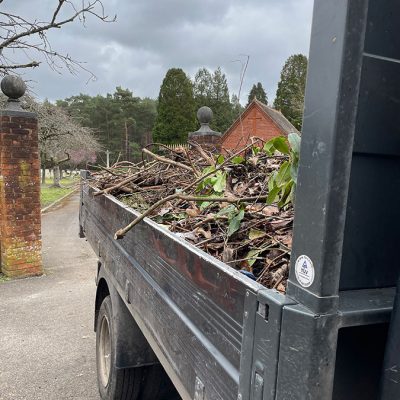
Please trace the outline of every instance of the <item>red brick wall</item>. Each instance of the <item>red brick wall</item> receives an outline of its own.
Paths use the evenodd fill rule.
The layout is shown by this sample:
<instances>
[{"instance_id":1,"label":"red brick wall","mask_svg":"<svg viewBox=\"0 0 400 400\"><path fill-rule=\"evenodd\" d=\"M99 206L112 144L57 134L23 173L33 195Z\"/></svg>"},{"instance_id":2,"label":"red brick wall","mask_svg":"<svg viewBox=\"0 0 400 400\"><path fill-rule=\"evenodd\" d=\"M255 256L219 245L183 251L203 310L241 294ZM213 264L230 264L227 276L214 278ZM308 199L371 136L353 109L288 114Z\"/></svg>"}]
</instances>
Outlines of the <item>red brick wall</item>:
<instances>
[{"instance_id":1,"label":"red brick wall","mask_svg":"<svg viewBox=\"0 0 400 400\"><path fill-rule=\"evenodd\" d=\"M189 142L191 142L195 143L199 145L206 150L215 153L220 153L221 149L221 147L220 136L212 135L191 135L193 136L189 137Z\"/></svg>"},{"instance_id":2,"label":"red brick wall","mask_svg":"<svg viewBox=\"0 0 400 400\"><path fill-rule=\"evenodd\" d=\"M227 132L222 139L222 148L232 150L239 149L249 143L250 143L249 138L253 136L259 137L266 141L267 141L274 137L281 136L284 134L278 126L264 113L255 105L242 117L242 123L239 123L232 127L231 131Z\"/></svg>"},{"instance_id":3,"label":"red brick wall","mask_svg":"<svg viewBox=\"0 0 400 400\"><path fill-rule=\"evenodd\" d=\"M7 275L20 277L42 274L41 241L40 180L39 175L40 166L38 144L37 120L34 114L16 111L1 111L0 116L0 239L1 249L0 258L1 266L0 271Z\"/></svg>"}]
</instances>

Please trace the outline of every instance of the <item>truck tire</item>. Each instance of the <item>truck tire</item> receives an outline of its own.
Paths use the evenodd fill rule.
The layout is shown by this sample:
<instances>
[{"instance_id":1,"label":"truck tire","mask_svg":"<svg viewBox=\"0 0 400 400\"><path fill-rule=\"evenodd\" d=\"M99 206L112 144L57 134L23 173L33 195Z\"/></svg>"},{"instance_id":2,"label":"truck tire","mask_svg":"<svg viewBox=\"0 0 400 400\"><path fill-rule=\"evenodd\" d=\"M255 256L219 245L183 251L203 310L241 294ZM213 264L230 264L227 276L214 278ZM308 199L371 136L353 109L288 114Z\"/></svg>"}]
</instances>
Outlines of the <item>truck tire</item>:
<instances>
[{"instance_id":1,"label":"truck tire","mask_svg":"<svg viewBox=\"0 0 400 400\"><path fill-rule=\"evenodd\" d=\"M161 365L156 365L133 368L116 368L116 336L118 333L114 330L111 298L107 295L102 302L99 312L96 325L96 342L97 376L100 396L102 400L179 400L180 398L164 370Z\"/></svg>"},{"instance_id":2,"label":"truck tire","mask_svg":"<svg viewBox=\"0 0 400 400\"><path fill-rule=\"evenodd\" d=\"M141 376L140 369L131 368L123 369L117 369L115 366L116 353L115 355L115 343L112 308L110 296L106 296L102 302L97 320L96 333L96 359L98 384L101 400L137 400L140 387Z\"/></svg>"}]
</instances>

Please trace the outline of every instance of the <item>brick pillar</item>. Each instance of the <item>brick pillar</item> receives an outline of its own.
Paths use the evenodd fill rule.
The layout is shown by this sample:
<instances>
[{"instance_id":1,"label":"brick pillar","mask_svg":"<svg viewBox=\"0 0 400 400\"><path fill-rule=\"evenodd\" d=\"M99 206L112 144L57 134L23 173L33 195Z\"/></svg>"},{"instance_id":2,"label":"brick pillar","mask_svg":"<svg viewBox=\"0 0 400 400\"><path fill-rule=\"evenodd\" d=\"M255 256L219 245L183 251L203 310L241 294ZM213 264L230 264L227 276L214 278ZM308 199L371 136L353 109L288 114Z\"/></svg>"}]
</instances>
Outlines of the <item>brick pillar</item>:
<instances>
[{"instance_id":1,"label":"brick pillar","mask_svg":"<svg viewBox=\"0 0 400 400\"><path fill-rule=\"evenodd\" d=\"M13 277L24 277L42 274L41 237L40 177L39 176L40 166L38 144L38 127L36 114L21 110L18 98L22 96L25 91L25 85L20 78L6 76L1 83L1 89L9 98L8 105L5 110L0 111L0 243L1 247L0 258L0 271L6 275Z\"/></svg>"},{"instance_id":2,"label":"brick pillar","mask_svg":"<svg viewBox=\"0 0 400 400\"><path fill-rule=\"evenodd\" d=\"M199 145L206 150L210 151L210 152L219 154L221 151L221 137L218 135L196 135L192 134L190 137L190 141Z\"/></svg>"},{"instance_id":3,"label":"brick pillar","mask_svg":"<svg viewBox=\"0 0 400 400\"><path fill-rule=\"evenodd\" d=\"M200 129L198 131L189 133L189 143L195 143L199 145L206 150L215 153L221 153L221 133L212 130L209 125L212 119L213 115L212 111L208 106L204 106L199 109L197 113L197 117L201 125Z\"/></svg>"}]
</instances>

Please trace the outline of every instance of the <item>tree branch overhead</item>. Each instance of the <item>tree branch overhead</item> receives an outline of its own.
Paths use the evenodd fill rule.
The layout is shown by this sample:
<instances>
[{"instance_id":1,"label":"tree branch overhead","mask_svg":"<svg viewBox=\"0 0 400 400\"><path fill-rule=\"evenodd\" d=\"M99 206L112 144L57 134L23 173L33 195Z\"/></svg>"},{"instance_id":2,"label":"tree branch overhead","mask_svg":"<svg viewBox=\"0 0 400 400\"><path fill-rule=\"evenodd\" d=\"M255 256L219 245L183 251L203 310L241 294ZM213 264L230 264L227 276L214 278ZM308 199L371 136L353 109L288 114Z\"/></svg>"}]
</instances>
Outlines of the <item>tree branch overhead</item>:
<instances>
[{"instance_id":1,"label":"tree branch overhead","mask_svg":"<svg viewBox=\"0 0 400 400\"><path fill-rule=\"evenodd\" d=\"M64 26L78 20L83 24L85 23L87 14L103 22L114 22L117 16L109 17L105 12L102 0L83 0L82 2L69 0L55 0L55 6L47 21L39 21L33 18L29 20L13 13L1 10L0 15L0 74L5 75L11 70L31 68L38 67L42 59L55 70L59 71L65 66L72 74L81 69L89 72L84 66L82 62L75 60L69 55L53 49L47 35L48 31L55 29L60 29ZM19 58L16 62L8 56L11 51L13 55L18 54L28 59L25 61ZM0 5L4 1L0 0Z\"/></svg>"}]
</instances>

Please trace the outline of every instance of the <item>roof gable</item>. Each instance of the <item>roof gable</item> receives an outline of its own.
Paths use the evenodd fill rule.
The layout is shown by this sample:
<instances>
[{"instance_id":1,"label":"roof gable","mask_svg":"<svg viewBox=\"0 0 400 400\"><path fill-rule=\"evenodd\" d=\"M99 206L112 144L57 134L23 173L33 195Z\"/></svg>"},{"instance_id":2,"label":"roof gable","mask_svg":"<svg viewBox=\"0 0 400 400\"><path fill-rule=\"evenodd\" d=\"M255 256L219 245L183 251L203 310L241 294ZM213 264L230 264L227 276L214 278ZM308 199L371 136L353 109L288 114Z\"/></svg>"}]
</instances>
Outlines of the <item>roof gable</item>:
<instances>
[{"instance_id":1,"label":"roof gable","mask_svg":"<svg viewBox=\"0 0 400 400\"><path fill-rule=\"evenodd\" d=\"M279 111L273 108L266 105L255 98L253 101L257 103L264 113L268 115L284 132L287 135L293 132L300 133L283 114Z\"/></svg>"},{"instance_id":2,"label":"roof gable","mask_svg":"<svg viewBox=\"0 0 400 400\"><path fill-rule=\"evenodd\" d=\"M235 129L248 115L255 107L262 112L261 113L272 121L283 133L286 137L290 133L294 132L299 133L297 129L291 124L281 112L270 107L261 102L255 98L254 98L252 102L248 105L241 115L237 118L221 137L221 141L227 138Z\"/></svg>"}]
</instances>

